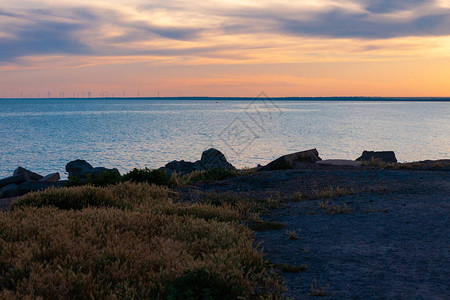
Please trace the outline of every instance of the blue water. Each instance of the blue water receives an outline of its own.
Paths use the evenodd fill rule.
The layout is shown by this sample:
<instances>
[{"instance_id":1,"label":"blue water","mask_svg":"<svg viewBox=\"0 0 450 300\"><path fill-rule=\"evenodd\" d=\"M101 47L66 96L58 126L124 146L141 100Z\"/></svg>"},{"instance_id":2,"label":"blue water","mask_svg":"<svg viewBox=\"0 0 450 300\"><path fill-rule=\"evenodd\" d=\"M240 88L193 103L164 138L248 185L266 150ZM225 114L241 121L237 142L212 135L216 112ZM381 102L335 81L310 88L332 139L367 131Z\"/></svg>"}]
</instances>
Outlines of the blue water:
<instances>
[{"instance_id":1,"label":"blue water","mask_svg":"<svg viewBox=\"0 0 450 300\"><path fill-rule=\"evenodd\" d=\"M250 167L266 163L283 154L317 147L322 159L334 158L355 159L365 150L394 150L401 161L450 158L450 102L425 102L283 101L185 100L113 100L109 99L91 100L33 100L0 100L0 178L11 175L18 165L43 174L59 171L65 177L65 166L67 162L78 158L86 160L95 166L116 167L123 173L135 167L157 168L174 159L197 160L205 149L214 147L224 152L230 162L238 167Z\"/></svg>"}]
</instances>

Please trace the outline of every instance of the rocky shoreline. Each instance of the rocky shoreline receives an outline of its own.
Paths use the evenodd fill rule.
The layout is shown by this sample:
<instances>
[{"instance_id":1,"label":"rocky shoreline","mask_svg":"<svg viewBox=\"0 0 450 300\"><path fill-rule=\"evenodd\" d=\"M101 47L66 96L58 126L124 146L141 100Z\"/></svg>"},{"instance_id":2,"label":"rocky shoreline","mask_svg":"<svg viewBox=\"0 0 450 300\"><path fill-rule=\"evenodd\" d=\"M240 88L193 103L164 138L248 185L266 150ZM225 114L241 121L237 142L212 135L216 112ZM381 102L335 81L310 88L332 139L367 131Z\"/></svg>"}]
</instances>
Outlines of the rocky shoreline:
<instances>
[{"instance_id":1,"label":"rocky shoreline","mask_svg":"<svg viewBox=\"0 0 450 300\"><path fill-rule=\"evenodd\" d=\"M278 228L269 228L255 233L256 243L262 245L267 259L281 266L295 266L282 271L287 290L285 296L294 299L305 299L321 295L326 299L449 299L450 291L447 280L450 276L449 232L450 196L450 160L427 161L407 163L397 163L393 152L364 152L357 160L322 160L316 148L283 156L267 164L222 180L196 182L174 188L178 195L178 201L198 202L211 195L243 199L262 199L276 204L261 217L264 222L278 224ZM62 181L57 173L43 176L19 167L11 177L0 180L0 196L15 196L0 199L1 208L4 212L16 197L28 192L53 187L64 187L68 181ZM217 149L209 149L202 154L201 159L195 162L174 161L167 164L159 170L171 174L186 174L218 169L237 171ZM120 175L117 169L94 167L85 161L77 160L67 164L66 170L70 176L86 181L106 173Z\"/></svg>"}]
</instances>

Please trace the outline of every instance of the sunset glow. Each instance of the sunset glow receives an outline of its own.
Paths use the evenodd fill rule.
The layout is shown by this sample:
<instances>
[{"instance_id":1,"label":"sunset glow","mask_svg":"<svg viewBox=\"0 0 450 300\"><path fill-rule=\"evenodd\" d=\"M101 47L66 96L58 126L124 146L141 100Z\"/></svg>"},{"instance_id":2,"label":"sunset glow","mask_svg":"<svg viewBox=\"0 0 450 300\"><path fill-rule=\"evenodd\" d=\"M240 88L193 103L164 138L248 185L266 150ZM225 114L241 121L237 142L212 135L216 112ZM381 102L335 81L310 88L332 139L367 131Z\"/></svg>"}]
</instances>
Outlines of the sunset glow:
<instances>
[{"instance_id":1,"label":"sunset glow","mask_svg":"<svg viewBox=\"0 0 450 300\"><path fill-rule=\"evenodd\" d=\"M25 0L9 1L3 0L0 11L0 97L47 97L49 92L54 98L64 92L65 97L91 92L92 97L101 96L106 90L110 96L157 96L158 90L161 96L255 96L262 91L271 96L450 96L450 6L448 1L434 0L395 1L391 0L363 1L350 0L280 1L202 1L194 4L190 1L108 1L100 0L82 1L62 0L57 2L46 0L38 2Z\"/></svg>"}]
</instances>

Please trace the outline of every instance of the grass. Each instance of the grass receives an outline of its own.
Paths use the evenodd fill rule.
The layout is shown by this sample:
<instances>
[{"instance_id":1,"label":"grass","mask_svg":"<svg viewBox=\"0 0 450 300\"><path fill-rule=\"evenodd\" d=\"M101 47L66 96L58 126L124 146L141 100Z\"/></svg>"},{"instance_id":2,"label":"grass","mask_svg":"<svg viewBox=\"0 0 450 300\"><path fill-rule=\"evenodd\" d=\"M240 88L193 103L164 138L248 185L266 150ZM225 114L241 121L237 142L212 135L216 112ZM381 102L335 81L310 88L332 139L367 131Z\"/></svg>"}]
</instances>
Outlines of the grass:
<instances>
[{"instance_id":1,"label":"grass","mask_svg":"<svg viewBox=\"0 0 450 300\"><path fill-rule=\"evenodd\" d=\"M284 273L298 273L303 272L307 270L307 265L305 264L298 266L293 265L289 264L274 264L274 267L278 269Z\"/></svg>"},{"instance_id":2,"label":"grass","mask_svg":"<svg viewBox=\"0 0 450 300\"><path fill-rule=\"evenodd\" d=\"M334 187L330 185L330 186L321 190L314 190L311 195L312 199L331 198L339 197L347 195L355 194L355 190L351 188L346 188L338 187L334 188Z\"/></svg>"},{"instance_id":3,"label":"grass","mask_svg":"<svg viewBox=\"0 0 450 300\"><path fill-rule=\"evenodd\" d=\"M182 175L176 172L170 177L168 185L171 187L181 187L190 185L194 183L205 183L223 180L240 176L250 176L256 172L255 168L252 169L246 168L247 169L237 170L215 169L199 171L194 171L188 174Z\"/></svg>"},{"instance_id":4,"label":"grass","mask_svg":"<svg viewBox=\"0 0 450 300\"><path fill-rule=\"evenodd\" d=\"M256 231L262 232L262 231L281 230L285 228L286 226L286 224L275 222L257 222L259 223L254 222L248 224L248 227L253 230Z\"/></svg>"},{"instance_id":5,"label":"grass","mask_svg":"<svg viewBox=\"0 0 450 300\"><path fill-rule=\"evenodd\" d=\"M309 295L311 296L318 297L323 297L331 295L328 293L329 285L320 287L317 286L317 283L315 279L311 285L311 291Z\"/></svg>"},{"instance_id":6,"label":"grass","mask_svg":"<svg viewBox=\"0 0 450 300\"><path fill-rule=\"evenodd\" d=\"M367 161L362 161L361 165L363 166L367 166L376 168L380 168L384 169L387 168L391 168L395 167L396 163L388 163L378 158L373 158L372 156L371 160Z\"/></svg>"},{"instance_id":7,"label":"grass","mask_svg":"<svg viewBox=\"0 0 450 300\"><path fill-rule=\"evenodd\" d=\"M298 240L299 238L296 232L294 231L286 231L286 233L288 237L289 240Z\"/></svg>"},{"instance_id":8,"label":"grass","mask_svg":"<svg viewBox=\"0 0 450 300\"><path fill-rule=\"evenodd\" d=\"M329 199L326 200L322 201L318 201L318 207L319 209L323 209L327 214L343 214L352 213L353 211L353 209L351 208L346 204L339 205L331 204Z\"/></svg>"},{"instance_id":9,"label":"grass","mask_svg":"<svg viewBox=\"0 0 450 300\"><path fill-rule=\"evenodd\" d=\"M283 289L276 274L268 269L261 252L254 248L253 231L239 223L242 218L241 212L229 205L218 206L206 203L191 204L171 202L172 194L168 188L145 184L123 183L116 186L102 187L83 186L56 190L52 189L30 194L19 200L10 211L0 215L0 298L51 298L101 299L108 298L131 299L198 299L279 298Z\"/></svg>"}]
</instances>

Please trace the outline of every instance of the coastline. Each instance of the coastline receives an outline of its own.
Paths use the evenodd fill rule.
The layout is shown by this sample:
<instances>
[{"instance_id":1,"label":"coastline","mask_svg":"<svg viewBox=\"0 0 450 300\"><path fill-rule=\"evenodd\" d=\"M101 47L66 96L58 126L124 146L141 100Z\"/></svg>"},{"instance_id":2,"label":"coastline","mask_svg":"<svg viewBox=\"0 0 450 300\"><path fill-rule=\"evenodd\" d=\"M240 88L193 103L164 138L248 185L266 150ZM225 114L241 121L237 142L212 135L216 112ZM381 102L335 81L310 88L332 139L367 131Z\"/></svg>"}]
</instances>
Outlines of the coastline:
<instances>
[{"instance_id":1,"label":"coastline","mask_svg":"<svg viewBox=\"0 0 450 300\"><path fill-rule=\"evenodd\" d=\"M449 276L448 253L448 216L450 212L450 160L387 164L376 161L360 165L338 165L298 162L291 169L258 171L258 169L242 170L232 177L216 180L193 181L171 188L176 195L174 202L183 205L198 205L204 203L239 203L243 205L257 203L260 217L252 216L248 227L254 230L254 246L264 252L264 257L283 278L286 291L282 296L292 299L307 299L321 296L325 299L348 298L362 298L366 299L419 297L443 299L450 295L447 280ZM4 207L6 201L18 199L2 199Z\"/></svg>"}]
</instances>

